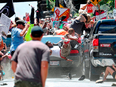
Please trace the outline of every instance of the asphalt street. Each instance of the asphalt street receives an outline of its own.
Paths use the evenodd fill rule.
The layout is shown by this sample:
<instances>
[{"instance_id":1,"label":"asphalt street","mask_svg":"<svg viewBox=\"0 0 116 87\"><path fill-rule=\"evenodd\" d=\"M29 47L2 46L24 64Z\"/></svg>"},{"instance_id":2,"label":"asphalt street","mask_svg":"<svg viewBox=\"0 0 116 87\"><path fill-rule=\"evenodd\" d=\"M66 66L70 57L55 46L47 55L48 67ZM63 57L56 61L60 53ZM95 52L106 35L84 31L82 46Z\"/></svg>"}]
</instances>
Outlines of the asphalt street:
<instances>
[{"instance_id":1,"label":"asphalt street","mask_svg":"<svg viewBox=\"0 0 116 87\"><path fill-rule=\"evenodd\" d=\"M111 76L108 76L108 77L107 81L106 81L102 83L95 83L95 81L91 81L87 79L82 80L84 81L79 81L78 78L72 78L71 80L67 78L47 78L46 82L46 86L44 87L112 87L110 86L114 83L116 83L115 81L113 81ZM14 78L10 79L6 79L2 81L0 81L0 87L13 87L14 85ZM7 85L2 85L3 83L7 83Z\"/></svg>"}]
</instances>

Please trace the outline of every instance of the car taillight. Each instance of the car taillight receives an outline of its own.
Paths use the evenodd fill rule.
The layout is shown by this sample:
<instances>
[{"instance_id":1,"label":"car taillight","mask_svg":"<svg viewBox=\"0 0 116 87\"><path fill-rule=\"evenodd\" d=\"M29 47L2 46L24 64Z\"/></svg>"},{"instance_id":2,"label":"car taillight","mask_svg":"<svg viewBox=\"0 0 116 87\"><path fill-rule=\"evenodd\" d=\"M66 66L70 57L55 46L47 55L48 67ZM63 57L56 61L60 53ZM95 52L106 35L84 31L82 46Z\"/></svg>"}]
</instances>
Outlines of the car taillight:
<instances>
[{"instance_id":1,"label":"car taillight","mask_svg":"<svg viewBox=\"0 0 116 87\"><path fill-rule=\"evenodd\" d=\"M93 46L98 46L99 44L99 40L98 39L94 39L93 42Z\"/></svg>"},{"instance_id":2,"label":"car taillight","mask_svg":"<svg viewBox=\"0 0 116 87\"><path fill-rule=\"evenodd\" d=\"M71 49L70 54L76 54L80 52L77 50L72 50Z\"/></svg>"}]
</instances>

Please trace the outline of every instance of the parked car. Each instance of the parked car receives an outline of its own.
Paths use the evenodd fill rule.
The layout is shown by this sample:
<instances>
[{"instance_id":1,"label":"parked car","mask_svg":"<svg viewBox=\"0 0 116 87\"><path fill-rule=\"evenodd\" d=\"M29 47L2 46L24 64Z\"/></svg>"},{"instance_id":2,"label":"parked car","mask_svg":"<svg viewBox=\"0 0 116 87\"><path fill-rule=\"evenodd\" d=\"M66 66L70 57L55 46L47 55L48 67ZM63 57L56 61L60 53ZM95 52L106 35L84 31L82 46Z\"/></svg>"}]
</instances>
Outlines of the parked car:
<instances>
[{"instance_id":1,"label":"parked car","mask_svg":"<svg viewBox=\"0 0 116 87\"><path fill-rule=\"evenodd\" d=\"M74 74L77 76L78 71L79 72L78 68L80 64L82 64L83 57L81 49L81 44L80 44L76 41L72 41L70 42L71 44L71 48L72 46L70 54L67 58L72 60L74 61L67 61L62 58L58 58L53 56L50 56L49 70L48 77L62 77L62 75L68 75L69 72L69 76L71 80L71 74L75 75ZM48 36L43 36L42 41L44 44L46 41L50 41L52 43L57 43L63 39L60 38L64 36L61 35L46 35Z\"/></svg>"},{"instance_id":2,"label":"parked car","mask_svg":"<svg viewBox=\"0 0 116 87\"><path fill-rule=\"evenodd\" d=\"M88 48L89 51L88 54L84 55L86 56L85 60L86 58L85 65L85 70L86 76L87 74L90 80L95 80L99 79L101 73L104 72L107 66L112 66L112 64L116 64L116 20L114 19L104 19L106 20L101 20L96 22L94 26L89 35L86 35L88 36L83 39L86 39L84 43L86 43L85 48Z\"/></svg>"}]
</instances>

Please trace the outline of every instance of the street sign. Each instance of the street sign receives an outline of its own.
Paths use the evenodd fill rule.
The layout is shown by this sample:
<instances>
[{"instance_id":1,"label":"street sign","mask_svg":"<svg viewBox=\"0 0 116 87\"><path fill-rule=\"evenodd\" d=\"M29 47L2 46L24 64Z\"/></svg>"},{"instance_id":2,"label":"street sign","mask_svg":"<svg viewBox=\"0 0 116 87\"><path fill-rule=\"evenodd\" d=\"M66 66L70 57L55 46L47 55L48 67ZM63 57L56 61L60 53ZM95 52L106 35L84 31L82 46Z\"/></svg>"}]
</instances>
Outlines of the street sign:
<instances>
[{"instance_id":1,"label":"street sign","mask_svg":"<svg viewBox=\"0 0 116 87\"><path fill-rule=\"evenodd\" d=\"M97 11L96 13L95 17L96 15L96 20L106 19L107 15L107 11L102 11L100 15Z\"/></svg>"},{"instance_id":2,"label":"street sign","mask_svg":"<svg viewBox=\"0 0 116 87\"><path fill-rule=\"evenodd\" d=\"M116 18L116 9L113 10L113 16L115 20Z\"/></svg>"},{"instance_id":3,"label":"street sign","mask_svg":"<svg viewBox=\"0 0 116 87\"><path fill-rule=\"evenodd\" d=\"M92 3L93 4L96 6L97 6L97 4L102 0L90 0Z\"/></svg>"}]
</instances>

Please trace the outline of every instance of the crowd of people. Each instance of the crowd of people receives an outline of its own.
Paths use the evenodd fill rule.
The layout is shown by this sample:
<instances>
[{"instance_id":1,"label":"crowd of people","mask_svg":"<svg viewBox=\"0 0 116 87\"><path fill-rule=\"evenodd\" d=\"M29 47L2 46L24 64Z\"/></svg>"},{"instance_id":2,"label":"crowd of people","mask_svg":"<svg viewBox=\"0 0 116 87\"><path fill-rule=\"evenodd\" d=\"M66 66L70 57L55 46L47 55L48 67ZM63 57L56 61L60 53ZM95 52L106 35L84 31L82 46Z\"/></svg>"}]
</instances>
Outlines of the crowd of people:
<instances>
[{"instance_id":1,"label":"crowd of people","mask_svg":"<svg viewBox=\"0 0 116 87\"><path fill-rule=\"evenodd\" d=\"M90 33L90 32L96 21L95 22L95 17L96 16L92 17L87 13L85 9L88 4L90 4L90 2L89 2L79 10L79 16L77 17L72 17L72 14L67 21L61 22L64 20L61 20L57 21L57 25L55 24L54 26L53 22L50 17L40 19L34 18L34 10L33 6L32 9L30 17L30 21L26 21L25 16L24 16L22 20L20 17L16 17L14 21L15 22L11 21L9 32L11 32L11 44L10 49L7 50L7 47L5 43L4 44L2 39L1 38L0 47L0 51L1 49L0 56L0 80L4 79L3 78L4 73L2 69L3 69L2 65L1 64L2 59L6 57L10 57L7 55L9 54L5 55L8 50L10 50L11 60L12 65L12 69L15 74L15 86L18 87L27 87L25 86L32 87L45 87L45 83L47 76L48 71L49 55L57 56L62 58L68 61L73 61L71 60L66 58L70 52L71 47L70 46L69 42L71 41L69 40L74 40L78 42L81 35L85 34ZM41 40L44 35L64 35L64 38L68 40L67 41L63 41L63 45L61 48L57 48L54 44L49 41L48 40L45 44L41 42ZM114 70L110 69L112 68L107 67L105 72L105 76L103 80L104 81L105 81L107 76L110 73L116 80L116 69L114 65L113 67ZM31 38L29 42L26 39L26 35L29 30L30 27L31 29L30 36ZM84 75L82 75L82 77L78 80L83 80L85 79ZM61 50L61 55L60 53Z\"/></svg>"}]
</instances>

